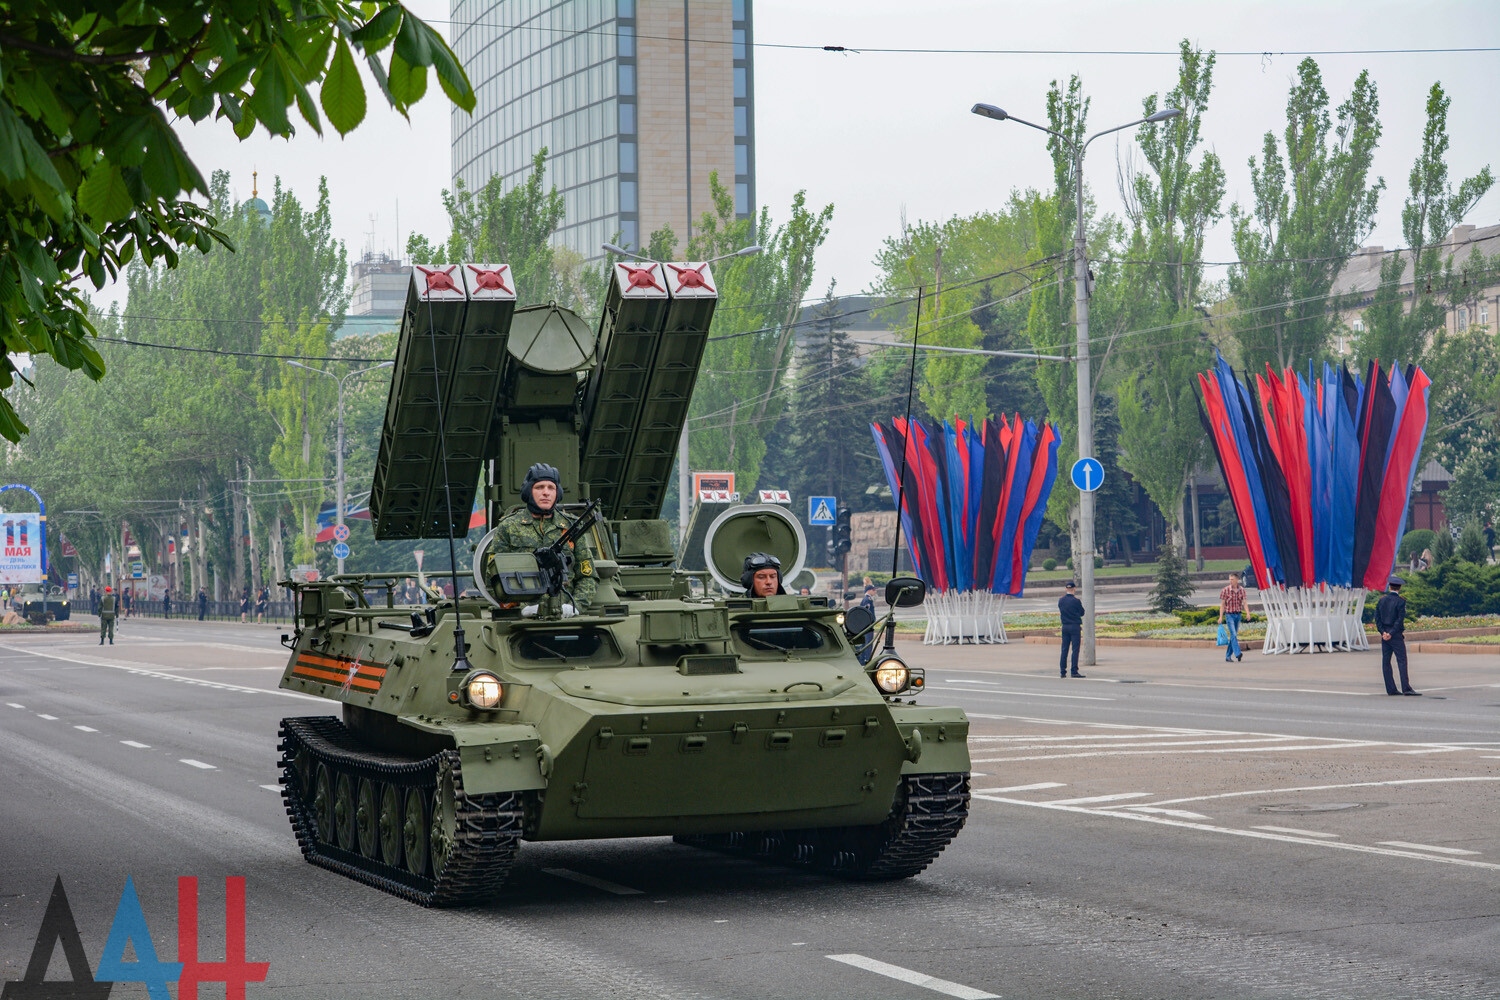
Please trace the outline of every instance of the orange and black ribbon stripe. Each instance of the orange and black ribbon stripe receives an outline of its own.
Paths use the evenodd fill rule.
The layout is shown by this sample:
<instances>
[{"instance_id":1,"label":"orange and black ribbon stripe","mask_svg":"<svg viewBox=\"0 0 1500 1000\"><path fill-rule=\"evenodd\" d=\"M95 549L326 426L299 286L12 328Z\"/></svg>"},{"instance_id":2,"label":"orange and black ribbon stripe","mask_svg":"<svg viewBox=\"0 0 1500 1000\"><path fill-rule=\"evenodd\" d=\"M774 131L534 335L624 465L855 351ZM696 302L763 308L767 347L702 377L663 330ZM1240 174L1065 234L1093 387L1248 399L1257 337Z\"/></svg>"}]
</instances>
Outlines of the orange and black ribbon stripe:
<instances>
[{"instance_id":1,"label":"orange and black ribbon stripe","mask_svg":"<svg viewBox=\"0 0 1500 1000\"><path fill-rule=\"evenodd\" d=\"M378 691L387 671L386 665L359 661L351 681L349 668L357 662L345 657L329 656L305 650L299 655L291 676L343 687L347 685L350 689L370 693Z\"/></svg>"}]
</instances>

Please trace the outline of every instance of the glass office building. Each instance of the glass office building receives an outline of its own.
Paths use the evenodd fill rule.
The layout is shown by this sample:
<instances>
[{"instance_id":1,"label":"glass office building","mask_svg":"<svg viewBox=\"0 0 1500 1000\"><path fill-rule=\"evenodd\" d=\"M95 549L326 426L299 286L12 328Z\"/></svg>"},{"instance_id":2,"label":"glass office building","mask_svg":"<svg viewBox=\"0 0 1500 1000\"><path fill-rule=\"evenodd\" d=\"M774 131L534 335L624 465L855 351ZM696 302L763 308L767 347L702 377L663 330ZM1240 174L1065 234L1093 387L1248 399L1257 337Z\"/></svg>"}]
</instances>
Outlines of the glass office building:
<instances>
[{"instance_id":1,"label":"glass office building","mask_svg":"<svg viewBox=\"0 0 1500 1000\"><path fill-rule=\"evenodd\" d=\"M752 30L750 0L453 0L453 48L477 90L474 114L453 109L452 173L472 191L497 174L508 191L526 178L536 151L548 149L547 184L563 193L566 214L557 240L590 258L600 255L599 245L618 236L626 246L637 247L657 228L668 224L682 241L698 217L711 206L709 173L717 170L722 184L733 186L737 215L750 216L755 206Z\"/></svg>"}]
</instances>

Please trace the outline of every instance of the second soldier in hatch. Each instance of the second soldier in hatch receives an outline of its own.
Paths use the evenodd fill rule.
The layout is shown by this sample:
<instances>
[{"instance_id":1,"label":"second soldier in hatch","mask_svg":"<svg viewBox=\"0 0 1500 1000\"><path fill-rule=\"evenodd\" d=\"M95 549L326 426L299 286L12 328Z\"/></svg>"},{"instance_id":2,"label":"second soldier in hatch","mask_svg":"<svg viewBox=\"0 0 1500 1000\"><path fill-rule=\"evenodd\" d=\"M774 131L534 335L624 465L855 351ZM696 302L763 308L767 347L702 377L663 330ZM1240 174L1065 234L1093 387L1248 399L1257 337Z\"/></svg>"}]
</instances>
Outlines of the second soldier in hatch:
<instances>
[{"instance_id":1,"label":"second soldier in hatch","mask_svg":"<svg viewBox=\"0 0 1500 1000\"><path fill-rule=\"evenodd\" d=\"M529 468L523 480L520 493L525 506L509 513L501 519L497 527L495 545L499 552L530 552L556 542L575 520L557 506L561 496L560 473L555 467L538 462ZM592 604L596 585L592 553L585 536L573 544L573 563L567 592L572 601L563 605L564 617L570 617ZM532 605L522 612L537 613Z\"/></svg>"}]
</instances>

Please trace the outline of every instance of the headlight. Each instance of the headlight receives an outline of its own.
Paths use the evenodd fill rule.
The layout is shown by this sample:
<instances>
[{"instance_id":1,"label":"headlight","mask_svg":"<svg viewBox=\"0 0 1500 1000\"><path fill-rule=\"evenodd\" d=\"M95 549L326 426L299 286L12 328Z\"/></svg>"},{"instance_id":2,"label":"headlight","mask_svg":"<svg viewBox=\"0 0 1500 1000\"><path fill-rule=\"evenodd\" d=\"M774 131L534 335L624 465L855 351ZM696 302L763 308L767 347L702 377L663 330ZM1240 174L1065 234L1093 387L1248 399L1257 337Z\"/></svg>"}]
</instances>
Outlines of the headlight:
<instances>
[{"instance_id":1,"label":"headlight","mask_svg":"<svg viewBox=\"0 0 1500 1000\"><path fill-rule=\"evenodd\" d=\"M845 622L845 615L843 612L839 612L835 617L836 622L839 626L843 626Z\"/></svg>"},{"instance_id":2,"label":"headlight","mask_svg":"<svg viewBox=\"0 0 1500 1000\"><path fill-rule=\"evenodd\" d=\"M882 660L878 663L873 673L877 687L886 694L893 694L898 693L907 687L910 677L910 672L907 666L899 659L893 657Z\"/></svg>"},{"instance_id":3,"label":"headlight","mask_svg":"<svg viewBox=\"0 0 1500 1000\"><path fill-rule=\"evenodd\" d=\"M478 673L469 678L466 685L467 698L471 706L480 709L494 709L500 704L503 694L503 688L498 678L490 673Z\"/></svg>"}]
</instances>

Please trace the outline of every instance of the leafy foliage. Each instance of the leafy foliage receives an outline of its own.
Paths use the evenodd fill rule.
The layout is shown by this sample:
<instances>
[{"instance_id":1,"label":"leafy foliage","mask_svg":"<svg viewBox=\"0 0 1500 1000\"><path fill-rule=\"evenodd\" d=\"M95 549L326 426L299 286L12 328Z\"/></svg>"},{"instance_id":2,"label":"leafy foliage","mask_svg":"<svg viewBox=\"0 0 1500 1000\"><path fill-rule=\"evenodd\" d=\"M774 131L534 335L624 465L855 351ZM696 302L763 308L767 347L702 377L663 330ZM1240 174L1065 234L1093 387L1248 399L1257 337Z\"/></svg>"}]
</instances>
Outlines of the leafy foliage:
<instances>
[{"instance_id":1,"label":"leafy foliage","mask_svg":"<svg viewBox=\"0 0 1500 1000\"><path fill-rule=\"evenodd\" d=\"M545 147L533 155L532 168L525 181L505 192L501 176L494 175L476 192L469 192L462 179L456 179L454 191L441 193L453 229L446 241L435 245L425 237L412 233L406 247L408 257L417 263L471 261L509 263L520 305L543 303L554 298L572 304L575 298L558 296L560 280L555 270L557 252L551 241L565 215L563 195L554 187L544 188L547 151Z\"/></svg>"},{"instance_id":2,"label":"leafy foliage","mask_svg":"<svg viewBox=\"0 0 1500 1000\"><path fill-rule=\"evenodd\" d=\"M1326 299L1345 260L1372 230L1382 179L1370 179L1373 154L1381 134L1377 90L1367 71L1359 73L1349 97L1330 115L1330 99L1317 64L1310 56L1301 62L1287 101L1287 123L1280 144L1272 132L1265 133L1261 157L1249 159L1253 204L1247 209L1233 205L1234 245L1241 263L1229 270L1229 286L1239 313L1232 323L1245 366L1254 369L1268 362L1280 370L1324 356L1335 320Z\"/></svg>"},{"instance_id":3,"label":"leafy foliage","mask_svg":"<svg viewBox=\"0 0 1500 1000\"><path fill-rule=\"evenodd\" d=\"M1216 155L1204 152L1196 166L1192 161L1200 139L1203 117L1212 88L1213 54L1205 55L1182 41L1178 85L1163 97L1159 106L1181 109L1182 115L1141 131L1138 138L1148 169L1130 175L1132 237L1128 256L1147 263L1134 266L1118 293L1129 302L1124 310L1146 334L1134 338L1130 349L1150 354L1150 364L1136 366L1118 385L1121 463L1162 511L1177 547L1187 544L1182 522L1183 496L1189 475L1204 457L1205 443L1198 415L1194 376L1211 362L1202 316L1202 251L1206 229L1220 218L1226 176ZM1154 94L1143 102L1143 118L1160 110Z\"/></svg>"},{"instance_id":4,"label":"leafy foliage","mask_svg":"<svg viewBox=\"0 0 1500 1000\"><path fill-rule=\"evenodd\" d=\"M1458 559L1484 566L1489 560L1489 551L1485 544L1482 530L1478 518L1470 518L1461 530L1455 553Z\"/></svg>"},{"instance_id":5,"label":"leafy foliage","mask_svg":"<svg viewBox=\"0 0 1500 1000\"><path fill-rule=\"evenodd\" d=\"M6 6L0 40L0 248L0 334L7 356L0 360L0 391L10 390L19 372L10 355L47 354L64 367L100 379L105 362L89 338L95 331L79 284L85 277L100 289L134 259L176 267L184 250L210 251L214 243L231 245L213 213L190 199L211 192L170 125L175 119L225 118L243 140L259 125L273 136L292 136L291 106L314 131L321 133L321 116L309 88L322 84L321 106L339 133L355 128L364 115L363 87L352 63L357 52L366 61L387 102L403 113L424 95L427 68L434 68L444 91L459 107L473 109L475 96L457 60L439 35L398 3L337 0L273 0L209 6L194 0L148 0L123 6L64 2ZM16 442L27 430L8 396L0 398L0 434Z\"/></svg>"},{"instance_id":6,"label":"leafy foliage","mask_svg":"<svg viewBox=\"0 0 1500 1000\"><path fill-rule=\"evenodd\" d=\"M1402 235L1410 252L1389 254L1381 263L1380 280L1370 307L1363 312L1364 331L1356 336L1355 351L1362 360L1378 359L1420 363L1426 354L1430 335L1445 327L1447 307L1468 286L1454 269L1452 249L1444 247L1453 226L1460 222L1495 183L1488 166L1460 183L1455 191L1449 180L1447 157L1449 142L1446 121L1450 100L1439 83L1434 83L1428 95L1422 147L1409 176L1409 194L1402 209ZM1416 294L1408 297L1401 288L1409 265Z\"/></svg>"},{"instance_id":7,"label":"leafy foliage","mask_svg":"<svg viewBox=\"0 0 1500 1000\"><path fill-rule=\"evenodd\" d=\"M1408 602L1408 615L1456 616L1500 613L1500 564L1488 566L1467 561L1450 559L1439 563L1429 570L1415 574L1409 579L1403 592Z\"/></svg>"}]
</instances>

